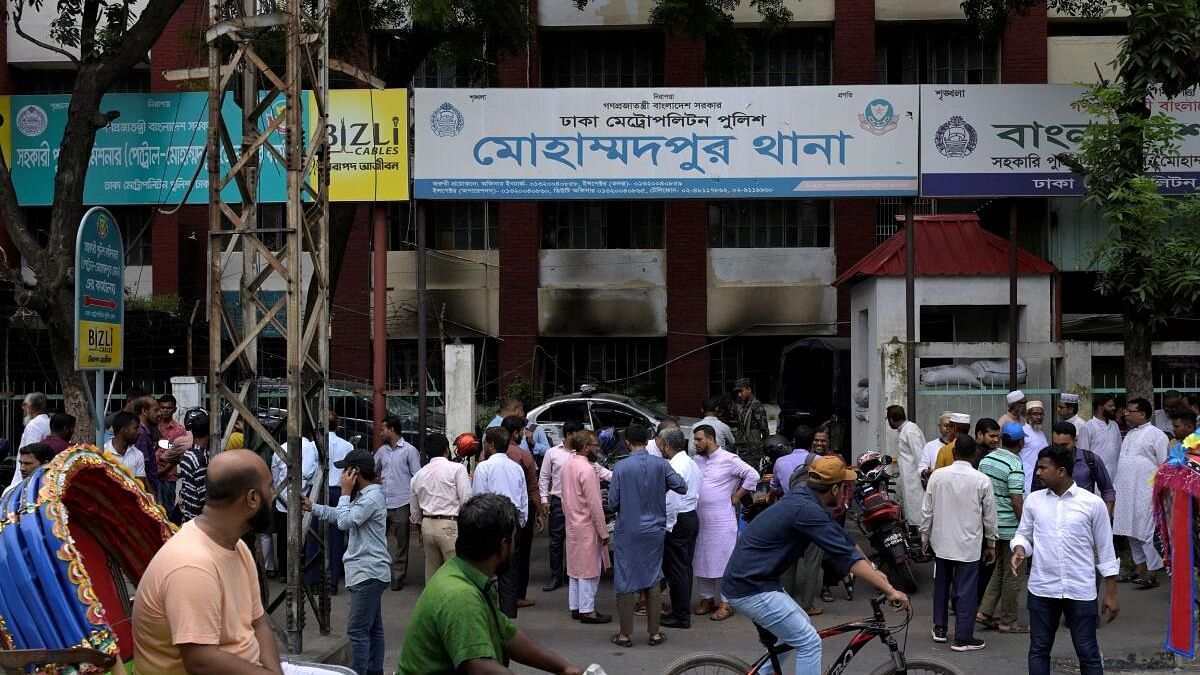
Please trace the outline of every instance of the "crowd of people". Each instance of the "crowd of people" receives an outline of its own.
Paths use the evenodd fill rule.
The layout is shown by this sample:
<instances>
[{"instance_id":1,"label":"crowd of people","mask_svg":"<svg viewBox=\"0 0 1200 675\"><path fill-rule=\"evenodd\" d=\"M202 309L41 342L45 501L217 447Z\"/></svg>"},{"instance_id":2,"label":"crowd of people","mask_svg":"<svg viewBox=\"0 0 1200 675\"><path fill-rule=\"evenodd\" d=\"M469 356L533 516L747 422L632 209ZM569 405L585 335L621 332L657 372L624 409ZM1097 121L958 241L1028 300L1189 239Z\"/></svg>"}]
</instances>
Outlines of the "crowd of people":
<instances>
[{"instance_id":1,"label":"crowd of people","mask_svg":"<svg viewBox=\"0 0 1200 675\"><path fill-rule=\"evenodd\" d=\"M697 616L721 622L741 612L796 649L797 672L817 672L821 643L810 622L837 584L863 580L901 607L909 602L864 556L843 525L856 473L831 446L828 429L800 427L791 441L770 435L748 383L739 382L739 423L735 432L717 417L715 401L701 403L703 418L686 432L669 416L656 429L634 424L621 433L587 430L582 419L564 422L561 442L552 446L543 429L528 424L520 400L506 400L482 436L428 436L425 457L403 437L401 419L385 418L375 451L356 449L338 435L338 417L329 412L328 465L320 467L315 442L302 439L303 503L329 550L331 590L345 586L350 596L347 630L355 673L384 672L383 596L408 584L409 539L415 536L424 552L424 589L413 608L397 673L505 672L510 659L552 673L583 672L537 644L514 623L520 610L537 604L528 594L534 533L548 530L549 576L543 592L566 588L562 610L580 624L609 624L614 618L596 610L600 578L611 568L618 616L613 646L662 645L669 629L686 630ZM960 652L983 649L977 630L1030 634L1029 672L1046 674L1057 625L1065 618L1084 674L1101 672L1096 617L1116 618L1118 582L1153 589L1164 564L1156 544L1151 481L1170 448L1196 432L1195 401L1169 393L1157 412L1146 399L1132 398L1119 412L1111 396L1095 396L1091 419L1080 418L1078 396L1064 392L1050 422L1044 404L1013 390L1001 417L973 420L950 410L939 416L938 437L928 442L902 406L889 406L885 418L896 433L896 479L906 521L934 562L934 624L930 638ZM227 439L222 454L210 453L208 412L194 408L179 417L173 396L136 395L108 419L105 447L183 527L152 561L138 590L133 630L140 672L317 672L281 662L259 599L258 566L271 577L287 569L285 463L241 449L243 436ZM46 396L34 392L24 399L25 425L13 487L68 446L74 433L74 418L50 412ZM328 501L314 504L312 486L324 469ZM748 525L740 515L752 495L765 505ZM307 538L305 560L316 558L317 537ZM318 585L317 571L306 564L304 583ZM1131 562L1123 571L1116 553L1125 551ZM623 456L611 469L597 459ZM771 476L764 495L759 469ZM644 639L634 623L645 616Z\"/></svg>"},{"instance_id":2,"label":"crowd of people","mask_svg":"<svg viewBox=\"0 0 1200 675\"><path fill-rule=\"evenodd\" d=\"M946 410L939 418L938 437L928 442L900 405L887 408L887 420L897 436L900 493L910 523L916 522L923 548L934 556L934 625L931 638L936 642L950 642L949 607L955 616L951 650L972 651L987 646L976 634L977 629L1030 634L1029 672L1049 673L1049 654L1060 619L1067 622L1083 673L1103 672L1096 634L1097 616L1115 617L1118 612L1117 583L1129 583L1138 589L1155 588L1164 563L1159 551L1152 493L1155 474L1168 458L1169 450L1196 432L1197 400L1172 391L1164 396L1163 409L1156 410L1146 398L1131 398L1119 411L1112 395L1094 395L1091 420L1079 415L1080 396L1064 391L1055 409L1058 422L1049 422L1045 405L1016 390L1006 395L1007 408L999 418L979 418L972 429L969 415ZM1021 621L1018 605L1025 596L1029 623ZM1118 552L1128 557L1124 570Z\"/></svg>"}]
</instances>

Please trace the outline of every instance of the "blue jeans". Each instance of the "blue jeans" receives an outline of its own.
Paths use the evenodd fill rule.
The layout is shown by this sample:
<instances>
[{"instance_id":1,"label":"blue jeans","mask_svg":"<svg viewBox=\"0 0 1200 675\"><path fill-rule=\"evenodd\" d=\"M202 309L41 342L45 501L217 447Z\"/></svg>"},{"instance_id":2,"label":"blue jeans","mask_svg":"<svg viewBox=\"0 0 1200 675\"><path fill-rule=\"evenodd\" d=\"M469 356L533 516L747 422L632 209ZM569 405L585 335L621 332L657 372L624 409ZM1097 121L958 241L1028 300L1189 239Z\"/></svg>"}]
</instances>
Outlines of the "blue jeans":
<instances>
[{"instance_id":1,"label":"blue jeans","mask_svg":"<svg viewBox=\"0 0 1200 675\"><path fill-rule=\"evenodd\" d=\"M796 655L796 673L820 673L822 661L821 639L811 624L808 616L790 595L781 591L770 591L739 598L727 598L733 608L776 636L780 641L793 647ZM767 675L773 672L769 662L760 673Z\"/></svg>"},{"instance_id":2,"label":"blue jeans","mask_svg":"<svg viewBox=\"0 0 1200 675\"><path fill-rule=\"evenodd\" d=\"M388 581L372 579L347 587L350 594L350 603L347 632L352 654L352 668L359 675L364 675L368 672L382 672L384 655L384 632L381 605L381 598L388 585Z\"/></svg>"},{"instance_id":3,"label":"blue jeans","mask_svg":"<svg viewBox=\"0 0 1200 675\"><path fill-rule=\"evenodd\" d=\"M1030 617L1030 644L1028 656L1028 670L1031 675L1050 675L1050 655L1061 616L1065 615L1082 675L1100 675L1104 672L1097 637L1097 603L1096 599L1084 601L1041 597L1030 592L1028 598L1027 605Z\"/></svg>"},{"instance_id":4,"label":"blue jeans","mask_svg":"<svg viewBox=\"0 0 1200 675\"><path fill-rule=\"evenodd\" d=\"M318 564L315 559L319 551L319 545L316 535L323 529L328 552L330 587L335 590L344 577L344 565L343 558L347 543L348 532L339 529L335 524L320 520L314 517L310 522L310 533L306 538L304 558L306 567L304 574L304 584L315 587L319 583ZM341 492L340 486L329 486L327 505L336 507L340 498ZM311 566L307 566L310 560L313 560Z\"/></svg>"}]
</instances>

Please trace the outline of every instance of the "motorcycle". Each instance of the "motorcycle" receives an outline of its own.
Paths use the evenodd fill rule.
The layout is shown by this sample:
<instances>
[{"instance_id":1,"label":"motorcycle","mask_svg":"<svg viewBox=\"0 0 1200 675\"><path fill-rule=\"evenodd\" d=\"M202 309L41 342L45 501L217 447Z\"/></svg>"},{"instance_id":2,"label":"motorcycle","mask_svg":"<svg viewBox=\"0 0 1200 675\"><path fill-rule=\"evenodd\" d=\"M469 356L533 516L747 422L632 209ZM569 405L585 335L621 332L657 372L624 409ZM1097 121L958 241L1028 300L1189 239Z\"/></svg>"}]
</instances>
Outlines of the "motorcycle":
<instances>
[{"instance_id":1,"label":"motorcycle","mask_svg":"<svg viewBox=\"0 0 1200 675\"><path fill-rule=\"evenodd\" d=\"M907 529L900 506L891 496L890 489L895 481L885 470L891 462L891 457L875 452L867 452L858 458L859 477L855 482L853 499L859 510L857 521L860 530L865 535L873 549L870 558L877 568L884 572L893 586L904 592L913 592L918 588L913 568L918 549L913 548L908 540Z\"/></svg>"}]
</instances>

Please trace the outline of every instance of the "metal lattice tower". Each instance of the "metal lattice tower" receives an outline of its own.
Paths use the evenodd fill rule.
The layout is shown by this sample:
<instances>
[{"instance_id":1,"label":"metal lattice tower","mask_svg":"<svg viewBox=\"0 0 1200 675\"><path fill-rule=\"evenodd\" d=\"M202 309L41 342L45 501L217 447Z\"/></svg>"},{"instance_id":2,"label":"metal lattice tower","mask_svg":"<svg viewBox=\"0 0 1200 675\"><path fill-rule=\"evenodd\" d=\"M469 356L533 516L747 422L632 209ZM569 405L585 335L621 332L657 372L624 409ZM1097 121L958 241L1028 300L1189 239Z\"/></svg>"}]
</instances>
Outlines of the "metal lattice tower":
<instances>
[{"instance_id":1,"label":"metal lattice tower","mask_svg":"<svg viewBox=\"0 0 1200 675\"><path fill-rule=\"evenodd\" d=\"M303 585L305 520L301 502L302 436L313 440L318 448L318 471L313 480L315 502L325 502L327 491L324 470L328 453L328 392L326 380L329 359L328 208L329 165L325 133L328 97L328 0L286 0L286 6L276 6L268 0L210 0L210 27L207 32L209 81L209 116L207 144L209 201L209 397L213 438L222 438L220 410L233 409L227 431L237 418L287 466L287 561L285 593L269 602L267 612L286 601L287 648L294 653L302 650L306 599L314 608L321 633L330 632L329 580L324 542L315 562L321 581L315 590ZM287 387L286 450L257 419L258 341L271 330L287 339ZM284 227L261 228L257 216L260 169L266 163L287 171ZM255 43L284 34L287 55L282 76L257 52ZM238 146L221 109L227 96L240 101L242 135ZM222 279L240 278L240 322L223 300ZM271 278L286 282L286 293L268 307L260 292ZM285 113L262 116L283 100ZM303 133L305 113L311 122L309 138Z\"/></svg>"}]
</instances>

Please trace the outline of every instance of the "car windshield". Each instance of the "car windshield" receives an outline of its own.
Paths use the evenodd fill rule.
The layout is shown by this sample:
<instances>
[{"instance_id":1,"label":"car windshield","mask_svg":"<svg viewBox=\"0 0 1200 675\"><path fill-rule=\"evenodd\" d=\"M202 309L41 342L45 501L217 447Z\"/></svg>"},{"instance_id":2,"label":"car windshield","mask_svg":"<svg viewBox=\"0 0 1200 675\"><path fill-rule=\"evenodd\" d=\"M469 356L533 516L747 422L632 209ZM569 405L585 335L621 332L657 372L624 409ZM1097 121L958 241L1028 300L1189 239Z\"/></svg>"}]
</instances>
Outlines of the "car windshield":
<instances>
[{"instance_id":1,"label":"car windshield","mask_svg":"<svg viewBox=\"0 0 1200 675\"><path fill-rule=\"evenodd\" d=\"M656 419L660 419L668 415L666 409L656 402L635 401L631 400L629 405Z\"/></svg>"}]
</instances>

